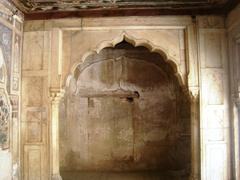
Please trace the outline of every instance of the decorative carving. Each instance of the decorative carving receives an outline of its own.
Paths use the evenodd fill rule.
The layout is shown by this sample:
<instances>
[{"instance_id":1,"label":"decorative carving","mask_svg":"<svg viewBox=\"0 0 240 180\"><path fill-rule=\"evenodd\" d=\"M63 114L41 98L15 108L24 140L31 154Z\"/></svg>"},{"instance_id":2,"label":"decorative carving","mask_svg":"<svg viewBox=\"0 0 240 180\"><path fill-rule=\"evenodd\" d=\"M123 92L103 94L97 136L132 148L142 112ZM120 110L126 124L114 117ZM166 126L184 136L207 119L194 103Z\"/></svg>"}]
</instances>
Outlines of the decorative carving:
<instances>
[{"instance_id":1,"label":"decorative carving","mask_svg":"<svg viewBox=\"0 0 240 180\"><path fill-rule=\"evenodd\" d=\"M0 148L3 149L8 149L9 147L9 130L10 112L10 107L7 95L6 94L2 88L0 91Z\"/></svg>"},{"instance_id":2,"label":"decorative carving","mask_svg":"<svg viewBox=\"0 0 240 180\"><path fill-rule=\"evenodd\" d=\"M36 11L65 10L80 10L85 9L116 8L140 8L144 7L147 8L151 8L155 7L165 9L173 8L178 9L190 8L190 7L194 8L199 8L203 7L210 6L210 7L218 4L222 4L226 3L227 0L221 0L216 2L212 0L211 1L207 0L200 0L192 1L192 0L187 3L183 0L174 0L170 2L169 1L161 0L156 1L150 0L139 0L135 1L129 0L107 0L103 1L93 0L89 1L89 0L50 0L39 1L33 0L14 0L14 2L20 6L23 10L28 11Z\"/></svg>"},{"instance_id":3,"label":"decorative carving","mask_svg":"<svg viewBox=\"0 0 240 180\"><path fill-rule=\"evenodd\" d=\"M190 97L192 101L197 101L199 97L199 87L189 87L189 91L188 92L190 93Z\"/></svg>"},{"instance_id":4,"label":"decorative carving","mask_svg":"<svg viewBox=\"0 0 240 180\"><path fill-rule=\"evenodd\" d=\"M50 97L52 104L59 104L59 103L61 99L64 95L65 91L63 89L59 90L61 89L51 89L50 92Z\"/></svg>"}]
</instances>

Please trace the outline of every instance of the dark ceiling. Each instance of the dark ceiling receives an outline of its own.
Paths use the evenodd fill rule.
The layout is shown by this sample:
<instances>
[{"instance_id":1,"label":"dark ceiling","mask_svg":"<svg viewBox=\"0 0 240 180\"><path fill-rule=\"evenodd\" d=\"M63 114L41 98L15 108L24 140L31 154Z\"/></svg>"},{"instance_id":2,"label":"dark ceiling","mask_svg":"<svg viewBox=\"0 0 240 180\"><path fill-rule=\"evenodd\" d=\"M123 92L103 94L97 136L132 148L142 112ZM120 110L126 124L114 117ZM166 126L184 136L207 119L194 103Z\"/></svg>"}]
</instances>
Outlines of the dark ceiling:
<instances>
[{"instance_id":1,"label":"dark ceiling","mask_svg":"<svg viewBox=\"0 0 240 180\"><path fill-rule=\"evenodd\" d=\"M103 16L117 16L150 15L183 15L212 14L225 14L231 9L238 4L239 0L12 0L15 5L22 11L25 13L26 19L47 19L56 18L73 17L96 16L94 17Z\"/></svg>"}]
</instances>

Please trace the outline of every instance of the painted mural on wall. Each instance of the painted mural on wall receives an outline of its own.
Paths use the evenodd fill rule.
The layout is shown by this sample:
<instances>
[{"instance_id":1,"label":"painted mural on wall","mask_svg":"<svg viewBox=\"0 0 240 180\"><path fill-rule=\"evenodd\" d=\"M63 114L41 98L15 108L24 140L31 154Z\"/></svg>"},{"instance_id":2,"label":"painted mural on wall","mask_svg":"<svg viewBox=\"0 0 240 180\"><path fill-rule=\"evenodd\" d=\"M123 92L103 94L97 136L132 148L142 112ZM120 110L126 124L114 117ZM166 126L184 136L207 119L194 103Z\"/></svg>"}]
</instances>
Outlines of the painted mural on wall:
<instances>
[{"instance_id":1,"label":"painted mural on wall","mask_svg":"<svg viewBox=\"0 0 240 180\"><path fill-rule=\"evenodd\" d=\"M9 9L10 5L6 2L7 4L6 9L1 9L0 18L4 20L0 24L0 149L9 149L10 145L10 138L9 140L10 134L10 124L12 115L10 114L12 109L10 101L12 95L18 102L18 98L19 88L20 67L21 43L21 32L16 32L21 30L21 24L18 20L14 18L11 13L11 9ZM18 106L14 109L18 110ZM16 29L14 26L15 23Z\"/></svg>"},{"instance_id":2,"label":"painted mural on wall","mask_svg":"<svg viewBox=\"0 0 240 180\"><path fill-rule=\"evenodd\" d=\"M9 147L9 135L10 111L10 105L7 93L6 92L7 72L7 66L5 65L9 65L11 59L11 55L12 35L12 31L8 28L2 24L0 24L0 149L8 149Z\"/></svg>"},{"instance_id":3,"label":"painted mural on wall","mask_svg":"<svg viewBox=\"0 0 240 180\"><path fill-rule=\"evenodd\" d=\"M9 127L10 111L10 107L8 102L8 98L5 92L4 93L4 89L0 89L0 149L8 149L9 147Z\"/></svg>"}]
</instances>

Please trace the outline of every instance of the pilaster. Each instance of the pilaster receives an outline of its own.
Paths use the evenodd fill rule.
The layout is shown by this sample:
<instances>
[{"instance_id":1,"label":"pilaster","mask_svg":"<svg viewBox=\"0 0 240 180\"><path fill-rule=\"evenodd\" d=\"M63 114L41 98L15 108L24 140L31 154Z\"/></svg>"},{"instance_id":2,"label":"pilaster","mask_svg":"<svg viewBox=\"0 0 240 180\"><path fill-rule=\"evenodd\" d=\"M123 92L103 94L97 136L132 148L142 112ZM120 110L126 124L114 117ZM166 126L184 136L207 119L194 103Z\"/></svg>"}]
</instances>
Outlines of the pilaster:
<instances>
[{"instance_id":1,"label":"pilaster","mask_svg":"<svg viewBox=\"0 0 240 180\"><path fill-rule=\"evenodd\" d=\"M200 133L199 128L200 130L199 113L199 87L189 87L190 96L191 104L191 171L190 180L200 180Z\"/></svg>"},{"instance_id":2,"label":"pilaster","mask_svg":"<svg viewBox=\"0 0 240 180\"><path fill-rule=\"evenodd\" d=\"M62 96L63 98L64 92L58 89L50 89L51 110L50 115L51 113L51 129L50 127L51 135L51 143L50 150L51 174L51 180L62 180L61 175L60 177L59 162L59 106Z\"/></svg>"}]
</instances>

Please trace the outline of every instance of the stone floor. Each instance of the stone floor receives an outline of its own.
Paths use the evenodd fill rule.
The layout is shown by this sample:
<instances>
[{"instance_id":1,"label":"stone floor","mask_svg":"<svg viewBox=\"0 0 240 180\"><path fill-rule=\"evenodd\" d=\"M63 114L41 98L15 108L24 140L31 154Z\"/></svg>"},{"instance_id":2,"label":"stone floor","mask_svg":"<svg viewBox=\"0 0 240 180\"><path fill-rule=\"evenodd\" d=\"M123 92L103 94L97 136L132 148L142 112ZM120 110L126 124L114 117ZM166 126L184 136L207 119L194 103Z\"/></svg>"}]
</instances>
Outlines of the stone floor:
<instances>
[{"instance_id":1,"label":"stone floor","mask_svg":"<svg viewBox=\"0 0 240 180\"><path fill-rule=\"evenodd\" d=\"M187 177L172 175L163 175L162 173L156 172L149 172L145 171L147 172L61 172L61 177L62 175L63 180L185 180L189 179Z\"/></svg>"}]
</instances>

